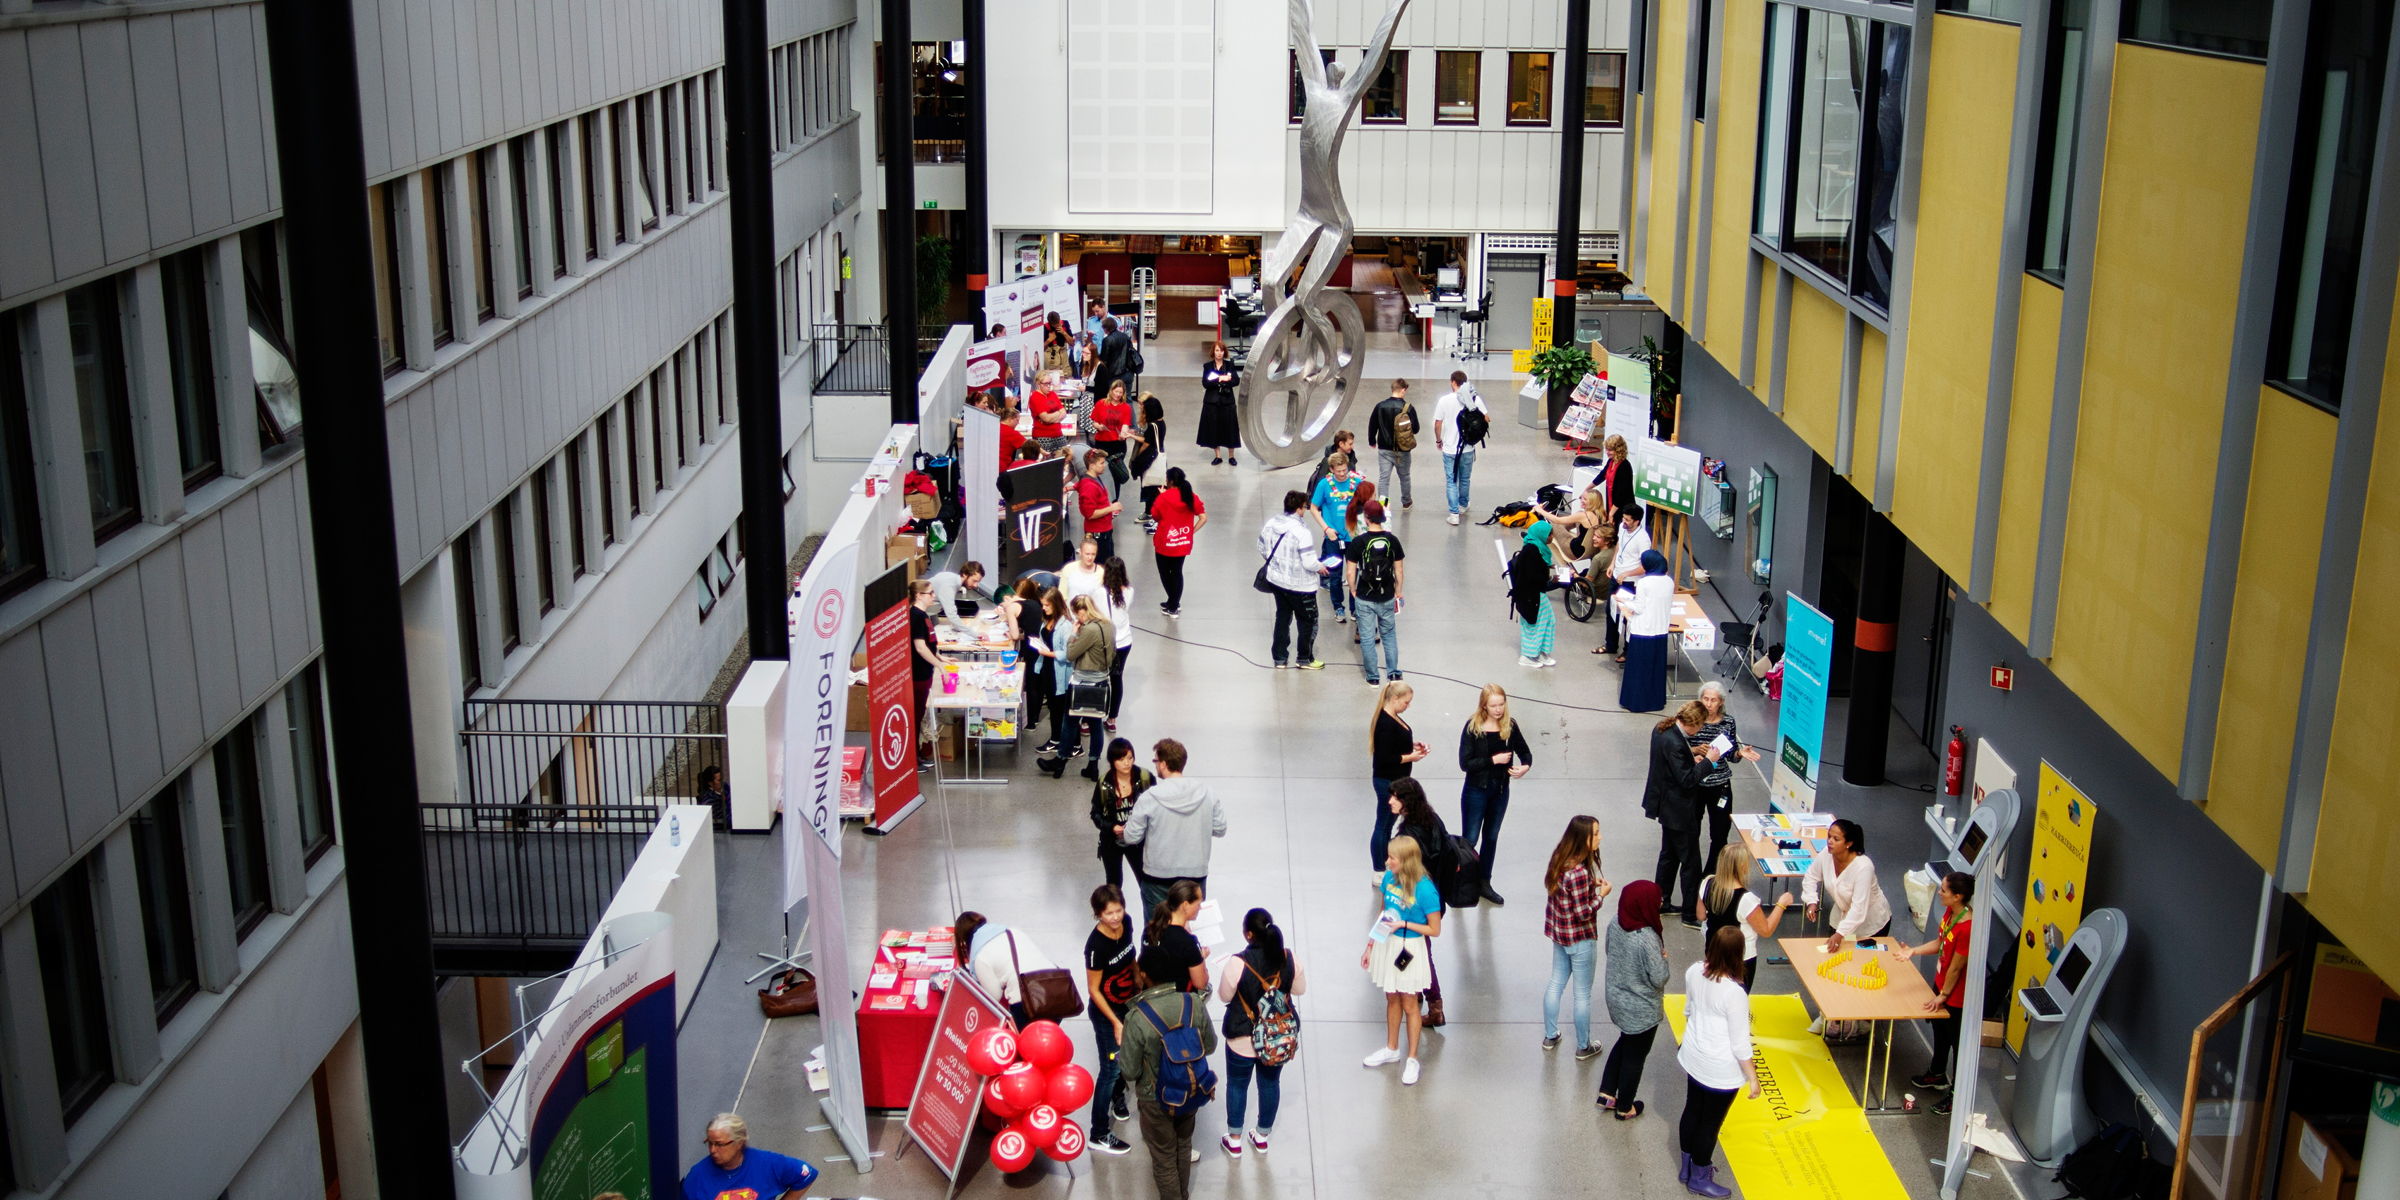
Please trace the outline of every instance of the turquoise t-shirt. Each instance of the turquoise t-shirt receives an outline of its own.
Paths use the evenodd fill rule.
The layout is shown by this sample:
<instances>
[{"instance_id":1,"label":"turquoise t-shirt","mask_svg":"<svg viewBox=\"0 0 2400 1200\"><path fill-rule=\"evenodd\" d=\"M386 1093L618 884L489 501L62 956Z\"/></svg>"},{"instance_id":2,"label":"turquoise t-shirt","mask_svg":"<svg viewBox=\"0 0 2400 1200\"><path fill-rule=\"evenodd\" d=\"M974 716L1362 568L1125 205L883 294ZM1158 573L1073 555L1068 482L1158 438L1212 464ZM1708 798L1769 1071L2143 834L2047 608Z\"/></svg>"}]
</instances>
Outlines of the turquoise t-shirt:
<instances>
[{"instance_id":1,"label":"turquoise t-shirt","mask_svg":"<svg viewBox=\"0 0 2400 1200\"><path fill-rule=\"evenodd\" d=\"M1347 509L1363 477L1354 473L1347 481L1338 481L1329 473L1319 481L1311 502L1324 522L1333 532L1333 538L1338 543L1345 543L1351 538L1347 525Z\"/></svg>"},{"instance_id":2,"label":"turquoise t-shirt","mask_svg":"<svg viewBox=\"0 0 2400 1200\"><path fill-rule=\"evenodd\" d=\"M1383 906L1388 911L1394 912L1402 923L1423 925L1442 907L1439 891L1429 878L1419 877L1413 897L1402 892L1394 873L1388 870L1383 875ZM1394 931L1394 936L1419 939L1423 934L1414 930L1400 929Z\"/></svg>"}]
</instances>

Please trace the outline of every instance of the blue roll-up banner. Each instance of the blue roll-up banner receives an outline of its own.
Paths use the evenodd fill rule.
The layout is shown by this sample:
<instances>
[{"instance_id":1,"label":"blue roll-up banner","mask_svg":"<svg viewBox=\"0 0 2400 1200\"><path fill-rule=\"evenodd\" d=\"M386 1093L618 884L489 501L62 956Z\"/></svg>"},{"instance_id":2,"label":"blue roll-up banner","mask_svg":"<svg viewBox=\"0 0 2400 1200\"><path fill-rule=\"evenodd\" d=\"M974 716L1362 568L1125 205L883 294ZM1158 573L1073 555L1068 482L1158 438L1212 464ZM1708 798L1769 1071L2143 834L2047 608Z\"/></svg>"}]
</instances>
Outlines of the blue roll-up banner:
<instances>
[{"instance_id":1,"label":"blue roll-up banner","mask_svg":"<svg viewBox=\"0 0 2400 1200\"><path fill-rule=\"evenodd\" d=\"M1778 749L1771 790L1771 805L1780 812L1810 812L1815 810L1832 654L1833 624L1830 617L1789 592L1786 596L1784 673L1778 728Z\"/></svg>"},{"instance_id":2,"label":"blue roll-up banner","mask_svg":"<svg viewBox=\"0 0 2400 1200\"><path fill-rule=\"evenodd\" d=\"M608 930L643 938L608 961L566 981L574 989L548 1030L530 1052L527 1101L532 1110L529 1157L533 1200L582 1200L612 1190L633 1198L676 1196L679 1188L675 981L669 918L654 913L619 919Z\"/></svg>"}]
</instances>

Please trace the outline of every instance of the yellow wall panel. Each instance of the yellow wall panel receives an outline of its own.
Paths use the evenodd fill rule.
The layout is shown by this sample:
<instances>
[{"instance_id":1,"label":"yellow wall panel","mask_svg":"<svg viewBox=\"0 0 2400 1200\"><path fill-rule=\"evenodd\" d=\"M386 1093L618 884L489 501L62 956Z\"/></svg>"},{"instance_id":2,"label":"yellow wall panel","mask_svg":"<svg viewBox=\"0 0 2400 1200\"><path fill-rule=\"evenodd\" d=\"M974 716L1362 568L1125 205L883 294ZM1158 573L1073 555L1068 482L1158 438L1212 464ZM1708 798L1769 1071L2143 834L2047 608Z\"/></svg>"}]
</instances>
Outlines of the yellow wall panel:
<instances>
[{"instance_id":1,"label":"yellow wall panel","mask_svg":"<svg viewBox=\"0 0 2400 1200\"><path fill-rule=\"evenodd\" d=\"M1791 289L1789 365L1786 371L1783 399L1783 419L1823 460L1833 461L1839 410L1845 310L1808 283L1796 281Z\"/></svg>"},{"instance_id":2,"label":"yellow wall panel","mask_svg":"<svg viewBox=\"0 0 2400 1200\"><path fill-rule=\"evenodd\" d=\"M1768 395L1768 383L1772 379L1776 357L1785 352L1785 348L1777 344L1774 318L1774 293L1780 268L1770 260L1761 258L1751 265L1758 278L1760 300L1754 381L1750 389L1763 403ZM1739 363L1738 357L1731 365L1738 371Z\"/></svg>"},{"instance_id":3,"label":"yellow wall panel","mask_svg":"<svg viewBox=\"0 0 2400 1200\"><path fill-rule=\"evenodd\" d=\"M1858 365L1859 371L1854 412L1852 455L1848 477L1863 496L1873 498L1876 473L1876 459L1881 436L1882 405L1887 339L1883 332L1869 327L1862 331Z\"/></svg>"},{"instance_id":4,"label":"yellow wall panel","mask_svg":"<svg viewBox=\"0 0 2400 1200\"><path fill-rule=\"evenodd\" d=\"M2330 747L2307 906L2332 933L2386 980L2400 979L2400 927L2382 917L2396 863L2400 863L2400 805L2393 804L2391 779L2400 768L2400 704L2391 682L2392 664L2400 659L2400 632L2389 607L2400 591L2400 495L2400 420L2379 420L2375 447L2337 704L2338 729ZM2400 308L2396 311L2381 385L2386 401L2400 388ZM2350 387L2371 387L2375 381L2352 379Z\"/></svg>"},{"instance_id":5,"label":"yellow wall panel","mask_svg":"<svg viewBox=\"0 0 2400 1200\"><path fill-rule=\"evenodd\" d=\"M2328 412L2273 389L2263 389L2256 436L2251 448L2252 472L2206 810L2212 818L2263 867L2271 869L2279 842L2301 686L2298 656L2306 642L2321 532L2327 504L2325 464L2331 460L2336 421Z\"/></svg>"},{"instance_id":6,"label":"yellow wall panel","mask_svg":"<svg viewBox=\"0 0 2400 1200\"><path fill-rule=\"evenodd\" d=\"M2158 769L2173 778L2179 759L2239 271L2245 230L2250 186L2247 172L2226 169L2226 147L2248 144L2258 126L2264 65L2125 44L2118 49L2097 236L2077 444L2059 589L2053 669Z\"/></svg>"},{"instance_id":7,"label":"yellow wall panel","mask_svg":"<svg viewBox=\"0 0 2400 1200\"><path fill-rule=\"evenodd\" d=\"M1685 315L1669 308L1681 267L1675 252L1676 215L1689 200L1678 193L1682 132L1687 123L1682 101L1685 75L1683 48L1687 34L1690 0L1660 0L1658 7L1658 52L1654 78L1642 97L1656 116L1649 126L1654 132L1649 169L1649 214L1643 267L1646 278L1637 281L1671 318L1683 323Z\"/></svg>"},{"instance_id":8,"label":"yellow wall panel","mask_svg":"<svg viewBox=\"0 0 2400 1200\"><path fill-rule=\"evenodd\" d=\"M2022 276L2019 323L2006 451L2002 475L1989 610L2022 643L2029 637L2033 578L2042 505L2042 493L2064 293L2058 287L2030 276Z\"/></svg>"},{"instance_id":9,"label":"yellow wall panel","mask_svg":"<svg viewBox=\"0 0 2400 1200\"><path fill-rule=\"evenodd\" d=\"M1719 362L1738 372L1750 255L1747 249L1753 199L1760 72L1749 65L1761 60L1765 6L1735 1L1724 5L1718 33L1721 56L1717 99L1710 110L1717 137L1713 171L1712 213L1702 215L1712 232L1705 344Z\"/></svg>"},{"instance_id":10,"label":"yellow wall panel","mask_svg":"<svg viewBox=\"0 0 2400 1200\"><path fill-rule=\"evenodd\" d=\"M2013 25L1942 15L1934 21L1930 90L1925 120L1901 424L1892 517L1910 539L1956 580L1970 577L1983 427L2020 31Z\"/></svg>"}]
</instances>

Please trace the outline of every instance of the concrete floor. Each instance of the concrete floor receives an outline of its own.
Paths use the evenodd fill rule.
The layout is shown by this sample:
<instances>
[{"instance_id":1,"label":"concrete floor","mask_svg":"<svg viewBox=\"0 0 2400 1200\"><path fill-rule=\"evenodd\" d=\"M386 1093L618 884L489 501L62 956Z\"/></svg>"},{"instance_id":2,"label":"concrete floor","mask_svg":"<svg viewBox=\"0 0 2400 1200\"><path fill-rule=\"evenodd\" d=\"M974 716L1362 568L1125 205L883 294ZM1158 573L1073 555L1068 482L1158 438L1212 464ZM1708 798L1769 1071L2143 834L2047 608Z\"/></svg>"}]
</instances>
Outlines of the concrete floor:
<instances>
[{"instance_id":1,"label":"concrete floor","mask_svg":"<svg viewBox=\"0 0 2400 1200\"><path fill-rule=\"evenodd\" d=\"M1650 716L1616 710L1616 667L1589 654L1601 631L1560 617L1558 669L1520 669L1491 546L1496 528L1444 523L1439 460L1428 445L1416 453L1417 504L1392 522L1407 548L1409 606L1401 621L1404 669L1418 690L1410 720L1436 752L1417 772L1453 829L1459 821L1455 733L1484 681L1508 686L1532 744L1535 769L1515 786L1493 879L1510 903L1453 913L1437 948L1451 1024L1425 1037L1423 1082L1403 1089L1394 1069L1362 1070L1358 1058L1382 1040L1382 1000L1355 965L1374 901L1365 885L1372 804L1366 738L1372 707L1345 624L1321 630L1322 673L1265 669L1271 605L1250 590L1256 528L1304 472L1211 466L1187 446L1198 407L1198 334L1154 343L1148 385L1168 404L1172 462L1187 467L1213 518L1199 539L1181 621L1163 619L1145 539L1124 538L1140 613L1120 732L1139 746L1172 735L1191 748L1190 772L1225 801L1232 831L1215 849L1211 891L1233 920L1253 905L1273 912L1310 972L1301 1056L1287 1070L1273 1153L1230 1162L1215 1146L1222 1106L1200 1118L1198 1195L1345 1197L1417 1193L1436 1180L1451 1194L1555 1192L1566 1180L1575 1194L1675 1195L1673 1126L1683 1094L1671 1039L1659 1039L1644 1083L1651 1115L1629 1126L1604 1118L1591 1103L1602 1064L1540 1049L1540 1003L1551 956L1541 929L1541 867L1569 816L1589 812L1601 821L1609 877L1620 884L1649 872L1657 840L1638 805ZM850 945L861 954L882 929L945 923L962 907L978 908L1072 961L1089 927L1085 897L1100 880L1082 780L1051 781L1002 753L993 762L1010 786L947 789L887 839L847 833L845 860ZM763 1026L742 978L778 936L774 838L725 839L721 949L683 1032L683 1125L693 1160L709 1114L739 1107L759 1145L807 1157L825 1169L824 1196L940 1197L945 1181L920 1153L899 1157L899 1120L870 1118L879 1155L871 1176L854 1174L811 1102L799 1067L819 1041L814 1017ZM1518 426L1505 358L1473 365L1499 418L1475 471L1475 513L1566 476L1569 461L1550 439ZM1903 784L1861 791L1830 782L1823 807L1865 818L1896 905L1899 873L1923 854L1921 795ZM1377 334L1361 398L1343 424L1357 430L1392 374L1410 377L1426 420L1453 364ZM1897 1116L1873 1125L1911 1195L1934 1196L1940 1122ZM1088 1156L1084 1169L1104 1196L1150 1195L1148 1164L1140 1148L1125 1157ZM984 1168L964 1183L963 1195L1067 1194L1065 1177L1008 1179ZM1753 689L1734 698L1746 735L1765 740L1774 711ZM1895 738L1895 776L1922 782L1933 764L1905 733ZM1677 975L1698 953L1699 934L1669 923L1666 944ZM1735 780L1738 810L1764 809L1765 782L1747 770ZM1925 1037L1912 1027L1900 1033L1899 1069L1921 1070ZM1968 1180L1968 1197L2008 1196L2011 1186L1999 1177ZM1788 967L1765 968L1760 992L1798 990ZM1087 1023L1074 1021L1080 1061L1094 1065ZM1614 1039L1595 995L1595 1040ZM1859 1050L1836 1051L1856 1077ZM1719 621L1733 616L1704 588Z\"/></svg>"}]
</instances>

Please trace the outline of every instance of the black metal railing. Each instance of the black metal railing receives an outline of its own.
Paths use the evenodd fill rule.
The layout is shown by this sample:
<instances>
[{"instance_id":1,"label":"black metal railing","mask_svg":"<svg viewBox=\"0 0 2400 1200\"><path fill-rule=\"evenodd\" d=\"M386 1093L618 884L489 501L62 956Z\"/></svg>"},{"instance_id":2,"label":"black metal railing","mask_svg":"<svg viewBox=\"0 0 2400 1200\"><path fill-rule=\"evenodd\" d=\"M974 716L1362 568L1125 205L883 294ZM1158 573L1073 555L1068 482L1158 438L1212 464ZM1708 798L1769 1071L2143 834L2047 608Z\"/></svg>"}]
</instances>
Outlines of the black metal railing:
<instances>
[{"instance_id":1,"label":"black metal railing","mask_svg":"<svg viewBox=\"0 0 2400 1200\"><path fill-rule=\"evenodd\" d=\"M889 395L891 388L889 333L884 325L817 324L813 327L812 360L815 370L814 391L820 395ZM921 369L940 347L945 331L938 329L919 333L917 363Z\"/></svg>"},{"instance_id":2,"label":"black metal railing","mask_svg":"<svg viewBox=\"0 0 2400 1200\"><path fill-rule=\"evenodd\" d=\"M569 965L593 931L657 821L656 806L653 805L427 804L421 810L431 923L437 970L445 974L537 974Z\"/></svg>"}]
</instances>

